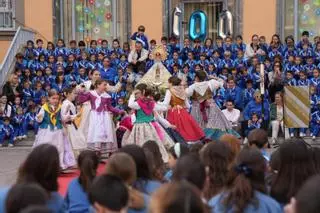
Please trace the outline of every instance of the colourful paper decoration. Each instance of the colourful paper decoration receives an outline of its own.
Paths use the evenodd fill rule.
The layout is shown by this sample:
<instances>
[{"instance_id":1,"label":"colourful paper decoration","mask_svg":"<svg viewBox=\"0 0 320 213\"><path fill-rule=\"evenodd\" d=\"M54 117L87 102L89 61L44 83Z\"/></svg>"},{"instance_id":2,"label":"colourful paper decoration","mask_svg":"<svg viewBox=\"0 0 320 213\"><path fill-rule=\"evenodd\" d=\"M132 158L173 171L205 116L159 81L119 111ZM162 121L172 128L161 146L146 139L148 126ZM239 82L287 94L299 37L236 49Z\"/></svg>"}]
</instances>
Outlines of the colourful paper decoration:
<instances>
[{"instance_id":1,"label":"colourful paper decoration","mask_svg":"<svg viewBox=\"0 0 320 213\"><path fill-rule=\"evenodd\" d=\"M109 20L112 18L112 14L110 13L106 13L105 17L108 21Z\"/></svg>"},{"instance_id":2,"label":"colourful paper decoration","mask_svg":"<svg viewBox=\"0 0 320 213\"><path fill-rule=\"evenodd\" d=\"M318 8L315 10L315 14L318 16L320 16L320 8Z\"/></svg>"},{"instance_id":3,"label":"colourful paper decoration","mask_svg":"<svg viewBox=\"0 0 320 213\"><path fill-rule=\"evenodd\" d=\"M110 26L110 24L106 22L103 24L104 29L105 27L107 30Z\"/></svg>"},{"instance_id":4,"label":"colourful paper decoration","mask_svg":"<svg viewBox=\"0 0 320 213\"><path fill-rule=\"evenodd\" d=\"M86 7L84 9L84 13L85 13L89 14L90 12L90 8Z\"/></svg>"},{"instance_id":5,"label":"colourful paper decoration","mask_svg":"<svg viewBox=\"0 0 320 213\"><path fill-rule=\"evenodd\" d=\"M91 24L89 23L88 22L85 26L85 28L89 30L90 28L91 30Z\"/></svg>"},{"instance_id":6,"label":"colourful paper decoration","mask_svg":"<svg viewBox=\"0 0 320 213\"><path fill-rule=\"evenodd\" d=\"M302 4L304 4L308 2L308 0L300 0Z\"/></svg>"},{"instance_id":7,"label":"colourful paper decoration","mask_svg":"<svg viewBox=\"0 0 320 213\"><path fill-rule=\"evenodd\" d=\"M309 21L310 26L311 25L315 25L316 24L316 20L313 18L312 17Z\"/></svg>"},{"instance_id":8,"label":"colourful paper decoration","mask_svg":"<svg viewBox=\"0 0 320 213\"><path fill-rule=\"evenodd\" d=\"M320 0L314 0L313 3L315 6L320 6Z\"/></svg>"},{"instance_id":9,"label":"colourful paper decoration","mask_svg":"<svg viewBox=\"0 0 320 213\"><path fill-rule=\"evenodd\" d=\"M101 24L103 22L103 18L100 16L98 16L96 21L97 21L98 24Z\"/></svg>"},{"instance_id":10,"label":"colourful paper decoration","mask_svg":"<svg viewBox=\"0 0 320 213\"><path fill-rule=\"evenodd\" d=\"M95 4L96 8L100 8L101 7L101 3L97 1Z\"/></svg>"},{"instance_id":11,"label":"colourful paper decoration","mask_svg":"<svg viewBox=\"0 0 320 213\"><path fill-rule=\"evenodd\" d=\"M100 28L99 27L95 27L93 30L93 31L95 34L99 34L100 32Z\"/></svg>"},{"instance_id":12,"label":"colourful paper decoration","mask_svg":"<svg viewBox=\"0 0 320 213\"><path fill-rule=\"evenodd\" d=\"M96 2L93 0L89 0L90 5L91 4L94 4Z\"/></svg>"},{"instance_id":13,"label":"colourful paper decoration","mask_svg":"<svg viewBox=\"0 0 320 213\"><path fill-rule=\"evenodd\" d=\"M104 8L100 8L98 12L101 16L102 15L105 13L105 9Z\"/></svg>"},{"instance_id":14,"label":"colourful paper decoration","mask_svg":"<svg viewBox=\"0 0 320 213\"><path fill-rule=\"evenodd\" d=\"M304 22L308 21L308 16L304 14L301 16L301 21Z\"/></svg>"},{"instance_id":15,"label":"colourful paper decoration","mask_svg":"<svg viewBox=\"0 0 320 213\"><path fill-rule=\"evenodd\" d=\"M84 32L84 28L83 25L80 25L78 28L79 32Z\"/></svg>"},{"instance_id":16,"label":"colourful paper decoration","mask_svg":"<svg viewBox=\"0 0 320 213\"><path fill-rule=\"evenodd\" d=\"M89 17L90 15L90 18L94 19L92 18L95 18L95 14L94 13L90 13Z\"/></svg>"},{"instance_id":17,"label":"colourful paper decoration","mask_svg":"<svg viewBox=\"0 0 320 213\"><path fill-rule=\"evenodd\" d=\"M88 44L91 40L91 36L90 38L89 36L85 38L85 40Z\"/></svg>"},{"instance_id":18,"label":"colourful paper decoration","mask_svg":"<svg viewBox=\"0 0 320 213\"><path fill-rule=\"evenodd\" d=\"M111 4L110 0L105 0L104 3L104 5L108 7L108 6L112 5Z\"/></svg>"},{"instance_id":19,"label":"colourful paper decoration","mask_svg":"<svg viewBox=\"0 0 320 213\"><path fill-rule=\"evenodd\" d=\"M76 5L76 11L80 12L83 8L81 4L77 4L79 5Z\"/></svg>"},{"instance_id":20,"label":"colourful paper decoration","mask_svg":"<svg viewBox=\"0 0 320 213\"><path fill-rule=\"evenodd\" d=\"M83 16L79 16L78 19L79 21L83 21L84 19L84 17Z\"/></svg>"},{"instance_id":21,"label":"colourful paper decoration","mask_svg":"<svg viewBox=\"0 0 320 213\"><path fill-rule=\"evenodd\" d=\"M304 11L309 11L310 7L310 5L309 4L305 4L304 7Z\"/></svg>"},{"instance_id":22,"label":"colourful paper decoration","mask_svg":"<svg viewBox=\"0 0 320 213\"><path fill-rule=\"evenodd\" d=\"M102 39L100 38L97 40L98 44L101 44L102 43Z\"/></svg>"},{"instance_id":23,"label":"colourful paper decoration","mask_svg":"<svg viewBox=\"0 0 320 213\"><path fill-rule=\"evenodd\" d=\"M106 32L106 36L110 36L110 32Z\"/></svg>"}]
</instances>

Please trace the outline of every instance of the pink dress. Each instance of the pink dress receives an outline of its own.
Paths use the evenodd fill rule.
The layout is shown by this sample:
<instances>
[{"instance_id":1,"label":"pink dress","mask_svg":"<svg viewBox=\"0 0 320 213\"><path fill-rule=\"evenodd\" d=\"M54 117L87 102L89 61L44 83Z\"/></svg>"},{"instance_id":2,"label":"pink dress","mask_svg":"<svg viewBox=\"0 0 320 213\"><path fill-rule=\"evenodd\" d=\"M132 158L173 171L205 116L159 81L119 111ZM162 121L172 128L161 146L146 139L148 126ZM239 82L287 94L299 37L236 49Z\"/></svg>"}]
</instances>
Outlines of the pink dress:
<instances>
[{"instance_id":1,"label":"pink dress","mask_svg":"<svg viewBox=\"0 0 320 213\"><path fill-rule=\"evenodd\" d=\"M102 152L106 152L111 153L117 150L117 144L116 140L115 127L112 118L112 112L117 114L123 111L113 108L111 104L112 99L107 93L103 93L99 95L94 89L92 91L84 93L79 94L78 99L82 103L88 101L90 102L91 108L89 119L89 124L87 140L89 149L101 150Z\"/></svg>"}]
</instances>

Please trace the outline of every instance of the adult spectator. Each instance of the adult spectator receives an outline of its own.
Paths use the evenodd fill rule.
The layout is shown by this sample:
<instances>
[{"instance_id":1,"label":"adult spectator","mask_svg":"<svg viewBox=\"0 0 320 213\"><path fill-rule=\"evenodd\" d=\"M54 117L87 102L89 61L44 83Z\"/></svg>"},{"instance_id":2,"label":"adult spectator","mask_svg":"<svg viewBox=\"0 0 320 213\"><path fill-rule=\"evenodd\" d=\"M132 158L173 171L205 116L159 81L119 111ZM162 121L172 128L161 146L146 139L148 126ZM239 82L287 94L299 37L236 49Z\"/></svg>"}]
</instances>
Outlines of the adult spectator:
<instances>
[{"instance_id":1,"label":"adult spectator","mask_svg":"<svg viewBox=\"0 0 320 213\"><path fill-rule=\"evenodd\" d=\"M239 123L240 114L240 110L234 108L234 104L233 100L227 100L226 103L226 109L222 110L222 112L227 119L231 124L234 130L238 131L240 126L239 127L238 121Z\"/></svg>"},{"instance_id":2,"label":"adult spectator","mask_svg":"<svg viewBox=\"0 0 320 213\"><path fill-rule=\"evenodd\" d=\"M255 34L256 35L253 35L251 40L251 44L246 46L245 54L245 58L248 59L250 59L255 56L262 53L263 50L260 48L259 41L259 36Z\"/></svg>"},{"instance_id":3,"label":"adult spectator","mask_svg":"<svg viewBox=\"0 0 320 213\"><path fill-rule=\"evenodd\" d=\"M145 27L142 25L141 24L138 28L138 31L133 34L130 38L132 40L137 42L141 42L143 46L144 49L149 50L148 38L146 37L144 33L145 33Z\"/></svg>"},{"instance_id":4,"label":"adult spectator","mask_svg":"<svg viewBox=\"0 0 320 213\"><path fill-rule=\"evenodd\" d=\"M145 48L144 50L142 43L139 41L138 40L135 44L135 49L131 50L131 51L128 57L128 62L133 65L133 70L137 73L140 71L144 72L145 70L146 60L148 57L148 52Z\"/></svg>"},{"instance_id":5,"label":"adult spectator","mask_svg":"<svg viewBox=\"0 0 320 213\"><path fill-rule=\"evenodd\" d=\"M277 62L275 62L273 67L273 71L272 71L268 73L269 85L269 93L271 100L271 102L274 102L275 93L283 90L284 85L284 81L285 77L283 71L282 73L282 68L281 63Z\"/></svg>"},{"instance_id":6,"label":"adult spectator","mask_svg":"<svg viewBox=\"0 0 320 213\"><path fill-rule=\"evenodd\" d=\"M21 87L19 85L19 80L17 75L16 74L12 74L9 78L9 79L5 84L3 87L3 93L6 97L7 95L8 101L9 103L13 103L16 95L17 97L21 92Z\"/></svg>"},{"instance_id":7,"label":"adult spectator","mask_svg":"<svg viewBox=\"0 0 320 213\"><path fill-rule=\"evenodd\" d=\"M117 71L113 68L110 65L110 59L107 57L106 57L103 59L102 66L99 70L101 78L101 79L106 80L112 82L114 82L114 80L117 75Z\"/></svg>"},{"instance_id":8,"label":"adult spectator","mask_svg":"<svg viewBox=\"0 0 320 213\"><path fill-rule=\"evenodd\" d=\"M284 120L283 122L284 116L284 110L282 93L281 92L277 92L275 95L275 102L270 105L270 117L272 132L272 144L275 144L278 136L279 131L280 127L283 133L284 133L286 138L289 137L289 133L287 127L285 130L284 124Z\"/></svg>"},{"instance_id":9,"label":"adult spectator","mask_svg":"<svg viewBox=\"0 0 320 213\"><path fill-rule=\"evenodd\" d=\"M6 117L10 118L12 114L12 106L8 103L8 99L7 96L3 95L1 95L0 98L0 117L1 121L4 117Z\"/></svg>"},{"instance_id":10,"label":"adult spectator","mask_svg":"<svg viewBox=\"0 0 320 213\"><path fill-rule=\"evenodd\" d=\"M254 95L254 100L250 101L247 105L243 112L244 120L245 121L242 125L242 131L243 131L247 129L247 122L250 120L253 113L257 114L260 121L263 125L262 125L264 128L265 122L269 120L269 105L267 100L264 100L264 103L262 103L262 96L260 92L261 91L256 91ZM264 111L264 118L262 118L262 111Z\"/></svg>"}]
</instances>

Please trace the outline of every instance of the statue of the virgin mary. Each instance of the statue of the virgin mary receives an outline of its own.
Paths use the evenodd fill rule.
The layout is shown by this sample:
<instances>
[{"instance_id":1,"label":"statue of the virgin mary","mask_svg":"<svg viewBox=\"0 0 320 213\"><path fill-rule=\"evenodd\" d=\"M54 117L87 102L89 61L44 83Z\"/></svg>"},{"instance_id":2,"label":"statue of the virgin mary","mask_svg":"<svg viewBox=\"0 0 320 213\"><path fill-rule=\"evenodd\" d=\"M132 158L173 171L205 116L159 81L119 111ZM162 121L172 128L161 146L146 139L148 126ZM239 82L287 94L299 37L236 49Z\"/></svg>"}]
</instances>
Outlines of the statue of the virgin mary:
<instances>
[{"instance_id":1,"label":"statue of the virgin mary","mask_svg":"<svg viewBox=\"0 0 320 213\"><path fill-rule=\"evenodd\" d=\"M165 61L167 57L167 53L163 46L159 44L152 52L152 56L154 60L154 64L139 81L138 84L144 83L151 87L156 87L160 89L164 89L168 88L168 80L171 76L170 72L169 72L163 64L162 61Z\"/></svg>"}]
</instances>

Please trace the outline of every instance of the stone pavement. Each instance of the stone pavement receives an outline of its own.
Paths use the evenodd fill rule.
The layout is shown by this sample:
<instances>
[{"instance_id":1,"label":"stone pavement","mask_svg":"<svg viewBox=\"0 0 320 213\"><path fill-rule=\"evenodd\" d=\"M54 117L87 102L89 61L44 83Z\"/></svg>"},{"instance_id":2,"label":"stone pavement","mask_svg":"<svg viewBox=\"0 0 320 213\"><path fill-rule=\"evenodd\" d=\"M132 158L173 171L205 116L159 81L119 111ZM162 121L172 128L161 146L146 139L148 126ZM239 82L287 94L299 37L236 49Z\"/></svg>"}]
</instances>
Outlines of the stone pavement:
<instances>
[{"instance_id":1,"label":"stone pavement","mask_svg":"<svg viewBox=\"0 0 320 213\"><path fill-rule=\"evenodd\" d=\"M15 147L13 148L0 148L0 187L7 186L13 184L15 181L17 176L17 172L20 165L24 160L28 154L31 150L31 147Z\"/></svg>"}]
</instances>

